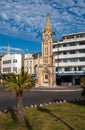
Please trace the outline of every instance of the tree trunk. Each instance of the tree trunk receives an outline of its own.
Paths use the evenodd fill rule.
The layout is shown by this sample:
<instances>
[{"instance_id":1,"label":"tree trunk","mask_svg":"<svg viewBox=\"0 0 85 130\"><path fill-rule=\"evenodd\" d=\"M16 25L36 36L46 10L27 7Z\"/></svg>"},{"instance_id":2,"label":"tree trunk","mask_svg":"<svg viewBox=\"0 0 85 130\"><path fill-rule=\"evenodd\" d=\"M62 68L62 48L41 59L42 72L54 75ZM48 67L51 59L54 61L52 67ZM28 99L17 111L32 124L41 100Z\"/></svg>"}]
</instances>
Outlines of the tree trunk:
<instances>
[{"instance_id":1,"label":"tree trunk","mask_svg":"<svg viewBox=\"0 0 85 130\"><path fill-rule=\"evenodd\" d=\"M24 122L24 110L22 100L23 93L24 92L20 91L16 93L16 110L15 110L17 121L20 123Z\"/></svg>"}]
</instances>

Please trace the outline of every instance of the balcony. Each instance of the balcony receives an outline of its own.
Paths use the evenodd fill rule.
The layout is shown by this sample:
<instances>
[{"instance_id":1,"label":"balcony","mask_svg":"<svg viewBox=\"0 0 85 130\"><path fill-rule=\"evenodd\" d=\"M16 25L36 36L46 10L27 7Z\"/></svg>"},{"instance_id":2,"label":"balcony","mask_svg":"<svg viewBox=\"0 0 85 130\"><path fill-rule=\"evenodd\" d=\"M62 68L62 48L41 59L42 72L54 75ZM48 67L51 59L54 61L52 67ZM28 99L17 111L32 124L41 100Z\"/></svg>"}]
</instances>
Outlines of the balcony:
<instances>
[{"instance_id":1,"label":"balcony","mask_svg":"<svg viewBox=\"0 0 85 130\"><path fill-rule=\"evenodd\" d=\"M54 52L65 51L75 50L84 49L85 47L85 45L75 45L77 46L73 46L63 47L64 46L57 48L53 48L53 54Z\"/></svg>"},{"instance_id":2,"label":"balcony","mask_svg":"<svg viewBox=\"0 0 85 130\"><path fill-rule=\"evenodd\" d=\"M85 37L78 37L78 38L66 39L61 40L63 41L59 41L59 43L65 43L69 42L67 43L74 42L85 41Z\"/></svg>"},{"instance_id":3,"label":"balcony","mask_svg":"<svg viewBox=\"0 0 85 130\"><path fill-rule=\"evenodd\" d=\"M66 59L72 58L76 58L85 57L85 53L79 53L77 54L69 54L65 55L61 54L62 55L57 55L56 54L55 59L63 59L68 58Z\"/></svg>"},{"instance_id":4,"label":"balcony","mask_svg":"<svg viewBox=\"0 0 85 130\"><path fill-rule=\"evenodd\" d=\"M67 63L63 62L59 62L61 63L55 63L55 66L58 67L65 67L76 66L74 67L79 66L85 66L85 62L65 62Z\"/></svg>"}]
</instances>

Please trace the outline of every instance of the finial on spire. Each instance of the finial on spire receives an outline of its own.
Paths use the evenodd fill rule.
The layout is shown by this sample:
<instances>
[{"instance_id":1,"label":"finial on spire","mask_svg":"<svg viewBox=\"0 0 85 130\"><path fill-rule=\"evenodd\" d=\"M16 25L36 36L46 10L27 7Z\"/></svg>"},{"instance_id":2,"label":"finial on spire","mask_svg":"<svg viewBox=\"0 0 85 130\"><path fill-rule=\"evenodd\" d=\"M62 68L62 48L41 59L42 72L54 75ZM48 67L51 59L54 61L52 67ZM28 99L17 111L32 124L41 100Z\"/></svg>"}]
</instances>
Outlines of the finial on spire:
<instances>
[{"instance_id":1,"label":"finial on spire","mask_svg":"<svg viewBox=\"0 0 85 130\"><path fill-rule=\"evenodd\" d=\"M50 15L49 11L47 14L47 17L51 16Z\"/></svg>"},{"instance_id":2,"label":"finial on spire","mask_svg":"<svg viewBox=\"0 0 85 130\"><path fill-rule=\"evenodd\" d=\"M51 28L50 17L50 13L47 13L46 24L45 28L48 29L53 29Z\"/></svg>"}]
</instances>

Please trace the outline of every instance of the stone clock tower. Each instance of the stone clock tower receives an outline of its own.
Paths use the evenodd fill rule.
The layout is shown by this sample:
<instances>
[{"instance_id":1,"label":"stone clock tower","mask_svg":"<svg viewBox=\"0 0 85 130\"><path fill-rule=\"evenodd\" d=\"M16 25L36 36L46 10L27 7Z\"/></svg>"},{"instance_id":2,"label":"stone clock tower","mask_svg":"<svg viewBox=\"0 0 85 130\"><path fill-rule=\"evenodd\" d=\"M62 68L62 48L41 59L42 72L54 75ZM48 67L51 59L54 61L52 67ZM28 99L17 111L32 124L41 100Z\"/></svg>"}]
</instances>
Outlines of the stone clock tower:
<instances>
[{"instance_id":1,"label":"stone clock tower","mask_svg":"<svg viewBox=\"0 0 85 130\"><path fill-rule=\"evenodd\" d=\"M41 86L45 86L54 87L55 83L54 69L53 62L52 47L53 39L52 35L53 37L52 32L52 30L50 21L50 17L49 12L47 15L45 28L44 29L42 33L42 64L39 64L38 69L38 84Z\"/></svg>"}]
</instances>

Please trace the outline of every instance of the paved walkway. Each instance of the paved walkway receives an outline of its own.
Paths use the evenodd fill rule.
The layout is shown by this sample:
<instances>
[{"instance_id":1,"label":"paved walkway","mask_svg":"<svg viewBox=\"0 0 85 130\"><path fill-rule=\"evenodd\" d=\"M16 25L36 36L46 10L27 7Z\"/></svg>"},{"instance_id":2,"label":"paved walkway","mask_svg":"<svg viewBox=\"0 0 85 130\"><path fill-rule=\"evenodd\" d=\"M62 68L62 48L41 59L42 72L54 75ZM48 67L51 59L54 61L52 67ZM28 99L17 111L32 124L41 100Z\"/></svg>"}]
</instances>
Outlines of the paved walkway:
<instances>
[{"instance_id":1,"label":"paved walkway","mask_svg":"<svg viewBox=\"0 0 85 130\"><path fill-rule=\"evenodd\" d=\"M64 91L62 92L69 91L82 91L82 89L80 85L74 85L70 86L55 86L54 88L50 87L41 86L34 88L31 89L31 91L50 91L59 92Z\"/></svg>"}]
</instances>

